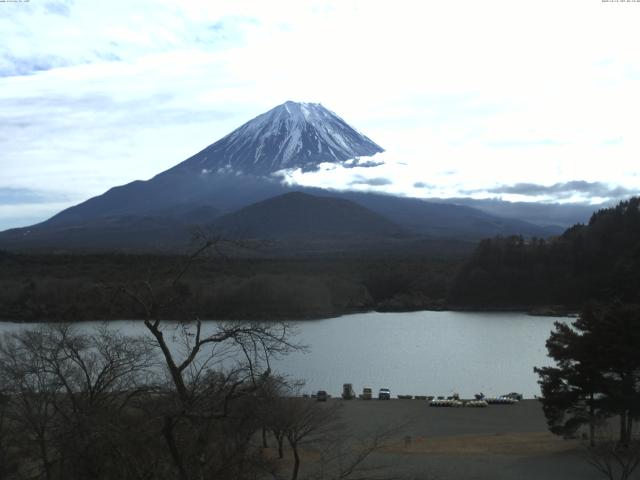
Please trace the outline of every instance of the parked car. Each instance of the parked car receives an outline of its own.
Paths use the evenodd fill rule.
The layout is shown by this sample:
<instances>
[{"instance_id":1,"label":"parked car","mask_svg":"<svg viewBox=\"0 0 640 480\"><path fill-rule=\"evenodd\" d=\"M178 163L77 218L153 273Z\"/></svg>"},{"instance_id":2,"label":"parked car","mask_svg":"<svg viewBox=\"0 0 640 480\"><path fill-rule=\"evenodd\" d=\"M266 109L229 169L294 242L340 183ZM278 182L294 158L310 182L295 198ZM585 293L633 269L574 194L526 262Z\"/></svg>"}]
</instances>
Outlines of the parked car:
<instances>
[{"instance_id":1,"label":"parked car","mask_svg":"<svg viewBox=\"0 0 640 480\"><path fill-rule=\"evenodd\" d=\"M366 400L371 400L372 398L372 389L368 387L364 387L363 390L363 392L360 396L361 399Z\"/></svg>"},{"instance_id":2,"label":"parked car","mask_svg":"<svg viewBox=\"0 0 640 480\"><path fill-rule=\"evenodd\" d=\"M523 399L523 395L519 393L515 392L510 392L510 393L503 395L502 396L502 397L520 401L521 400Z\"/></svg>"},{"instance_id":3,"label":"parked car","mask_svg":"<svg viewBox=\"0 0 640 480\"><path fill-rule=\"evenodd\" d=\"M390 400L391 396L390 391L388 388L382 388L379 390L378 399L381 400Z\"/></svg>"},{"instance_id":4,"label":"parked car","mask_svg":"<svg viewBox=\"0 0 640 480\"><path fill-rule=\"evenodd\" d=\"M355 398L355 393L353 389L353 387L351 383L344 383L343 386L342 398L346 400L350 400Z\"/></svg>"},{"instance_id":5,"label":"parked car","mask_svg":"<svg viewBox=\"0 0 640 480\"><path fill-rule=\"evenodd\" d=\"M318 401L327 401L328 396L327 392L323 390L319 390L317 393L316 397Z\"/></svg>"}]
</instances>

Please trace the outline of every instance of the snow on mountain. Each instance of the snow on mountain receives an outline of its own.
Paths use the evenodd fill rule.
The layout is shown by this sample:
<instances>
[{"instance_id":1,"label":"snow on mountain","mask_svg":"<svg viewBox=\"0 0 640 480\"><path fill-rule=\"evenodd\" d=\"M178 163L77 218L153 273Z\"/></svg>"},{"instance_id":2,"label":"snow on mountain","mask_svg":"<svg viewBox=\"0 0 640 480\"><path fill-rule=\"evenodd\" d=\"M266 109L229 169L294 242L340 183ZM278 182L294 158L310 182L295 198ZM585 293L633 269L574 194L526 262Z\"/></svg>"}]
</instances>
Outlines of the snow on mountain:
<instances>
[{"instance_id":1,"label":"snow on mountain","mask_svg":"<svg viewBox=\"0 0 640 480\"><path fill-rule=\"evenodd\" d=\"M267 175L283 169L299 168L305 171L315 170L322 162L338 163L364 156L370 156L383 151L381 147L351 127L343 120L320 104L308 103L298 103L289 101L251 120L207 148L170 170L174 172L185 170L202 174L232 172L259 175Z\"/></svg>"}]
</instances>

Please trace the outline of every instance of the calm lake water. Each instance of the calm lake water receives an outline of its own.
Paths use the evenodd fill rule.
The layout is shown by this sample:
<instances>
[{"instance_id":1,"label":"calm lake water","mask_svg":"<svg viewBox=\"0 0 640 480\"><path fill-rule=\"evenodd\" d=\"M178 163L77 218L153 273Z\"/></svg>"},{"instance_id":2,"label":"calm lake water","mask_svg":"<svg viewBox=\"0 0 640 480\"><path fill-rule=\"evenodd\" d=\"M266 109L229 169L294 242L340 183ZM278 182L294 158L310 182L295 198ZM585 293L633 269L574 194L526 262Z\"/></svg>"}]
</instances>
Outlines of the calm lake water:
<instances>
[{"instance_id":1,"label":"calm lake water","mask_svg":"<svg viewBox=\"0 0 640 480\"><path fill-rule=\"evenodd\" d=\"M292 354L274 363L274 370L296 379L303 379L307 382L302 391L308 393L323 389L334 395L340 394L343 383L351 382L358 393L367 385L376 391L382 387L391 388L392 395L403 394L444 396L457 392L464 397L472 397L474 393L483 392L487 395L497 395L514 391L523 393L527 398L539 394L536 376L532 367L551 364L546 356L545 342L555 321L570 322L568 318L536 317L518 313L440 312L425 311L405 313L364 313L323 320L291 322L297 329L296 341L308 346L308 352ZM109 323L129 335L145 334L142 322L118 321ZM18 324L1 322L0 332L30 328L31 324ZM82 322L82 328L91 328L96 322Z\"/></svg>"}]
</instances>

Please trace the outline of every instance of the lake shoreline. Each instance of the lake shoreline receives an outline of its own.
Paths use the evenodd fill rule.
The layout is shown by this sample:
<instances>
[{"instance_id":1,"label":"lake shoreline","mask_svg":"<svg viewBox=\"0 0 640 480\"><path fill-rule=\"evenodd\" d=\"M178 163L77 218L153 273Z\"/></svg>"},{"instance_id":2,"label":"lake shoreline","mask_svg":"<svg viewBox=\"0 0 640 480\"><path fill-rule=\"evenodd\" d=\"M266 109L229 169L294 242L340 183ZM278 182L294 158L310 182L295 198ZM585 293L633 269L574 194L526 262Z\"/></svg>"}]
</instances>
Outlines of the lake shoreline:
<instances>
[{"instance_id":1,"label":"lake shoreline","mask_svg":"<svg viewBox=\"0 0 640 480\"><path fill-rule=\"evenodd\" d=\"M351 315L373 313L401 313L434 312L485 313L505 313L524 314L535 317L577 318L579 309L559 306L510 306L506 307L492 306L481 307L475 306L443 305L432 305L430 306L414 307L351 309L346 309L342 311L318 314L270 316L261 318L250 316L235 318L231 317L219 318L206 318L207 321L258 322L268 322L314 321L332 319ZM128 321L144 321L144 318L132 315L127 318L90 318L61 320L57 319L23 319L19 320L0 318L0 323L28 324L51 323L80 323L88 321L95 322ZM178 321L193 321L193 319L179 320L175 318L160 317L160 320L173 322Z\"/></svg>"},{"instance_id":2,"label":"lake shoreline","mask_svg":"<svg viewBox=\"0 0 640 480\"><path fill-rule=\"evenodd\" d=\"M296 351L274 360L271 365L275 371L292 379L305 381L304 392L310 394L322 390L338 396L344 383L352 383L358 394L365 385L374 389L390 388L393 396L400 394L449 396L456 392L463 398L473 398L474 394L483 392L489 397L516 391L530 398L540 393L533 367L548 365L545 344L556 321L567 322L571 320L552 317L533 317L521 312L467 312L422 310L417 312L353 313L320 321L297 319L288 322L291 341L309 347L303 351ZM110 320L110 326L128 336L149 335L142 320ZM13 332L42 327L38 323L0 322L0 332ZM74 328L88 332L103 324L103 320L74 322ZM215 331L217 321L202 320L203 334ZM167 320L163 322L166 332L172 332L181 322Z\"/></svg>"}]
</instances>

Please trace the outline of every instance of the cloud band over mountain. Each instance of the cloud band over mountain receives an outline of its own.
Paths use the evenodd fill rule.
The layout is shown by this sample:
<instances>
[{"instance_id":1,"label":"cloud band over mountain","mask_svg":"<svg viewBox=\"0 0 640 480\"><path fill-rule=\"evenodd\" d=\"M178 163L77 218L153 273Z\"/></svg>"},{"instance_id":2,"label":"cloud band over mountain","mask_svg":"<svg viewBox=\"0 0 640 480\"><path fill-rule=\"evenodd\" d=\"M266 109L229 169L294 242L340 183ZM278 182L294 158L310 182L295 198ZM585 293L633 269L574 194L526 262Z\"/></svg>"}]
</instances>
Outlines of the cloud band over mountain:
<instances>
[{"instance_id":1,"label":"cloud band over mountain","mask_svg":"<svg viewBox=\"0 0 640 480\"><path fill-rule=\"evenodd\" d=\"M368 178L358 175L348 184L352 186L358 185L379 186L383 186L390 185L393 183L390 179L382 177Z\"/></svg>"},{"instance_id":2,"label":"cloud band over mountain","mask_svg":"<svg viewBox=\"0 0 640 480\"><path fill-rule=\"evenodd\" d=\"M591 182L580 180L561 182L550 185L546 185L530 183L518 183L511 185L503 185L486 190L490 193L503 194L512 194L528 196L550 196L559 199L568 198L577 194L585 197L612 198L618 198L637 193L638 191L619 186L611 186L602 182Z\"/></svg>"}]
</instances>

